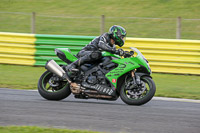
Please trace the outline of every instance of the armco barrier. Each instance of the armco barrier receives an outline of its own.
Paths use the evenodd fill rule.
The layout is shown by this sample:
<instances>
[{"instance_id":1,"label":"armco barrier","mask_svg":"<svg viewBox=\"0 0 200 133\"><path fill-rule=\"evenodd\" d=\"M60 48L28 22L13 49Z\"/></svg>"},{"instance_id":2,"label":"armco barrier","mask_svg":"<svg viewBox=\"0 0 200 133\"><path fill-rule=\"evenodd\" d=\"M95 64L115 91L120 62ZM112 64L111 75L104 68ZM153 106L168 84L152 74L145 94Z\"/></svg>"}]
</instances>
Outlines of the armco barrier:
<instances>
[{"instance_id":1,"label":"armco barrier","mask_svg":"<svg viewBox=\"0 0 200 133\"><path fill-rule=\"evenodd\" d=\"M83 36L59 35L46 35L36 34L36 40L35 44L36 46L36 50L37 50L35 54L36 56L36 61L35 65L43 65L47 62L46 61L52 58L53 55L54 57L54 58L59 64L61 60L56 57L55 56L54 49L57 48L61 48L59 47L66 48L70 48L70 49L74 55L75 54L79 52L78 51L91 41L91 40L95 38L94 36Z\"/></svg>"},{"instance_id":2,"label":"armco barrier","mask_svg":"<svg viewBox=\"0 0 200 133\"><path fill-rule=\"evenodd\" d=\"M47 60L53 58L59 63L63 62L55 56L54 49L60 47L65 47L71 49L72 53L76 54L79 50L87 44L96 37L92 36L76 36L58 35L26 34L14 33L10 33L0 32L0 63L8 64L31 65L39 65L44 66ZM200 74L200 40L185 40L165 39L131 38L127 38L126 43L122 49L128 50L129 47L135 47L139 49L149 61L153 72L177 73L186 74Z\"/></svg>"},{"instance_id":3,"label":"armco barrier","mask_svg":"<svg viewBox=\"0 0 200 133\"><path fill-rule=\"evenodd\" d=\"M127 38L125 48L133 46L139 49L149 61L151 67L154 72L179 73L192 74L200 74L200 40L185 40L165 39L155 39L135 38Z\"/></svg>"},{"instance_id":4,"label":"armco barrier","mask_svg":"<svg viewBox=\"0 0 200 133\"><path fill-rule=\"evenodd\" d=\"M24 34L10 33L6 33L0 32L0 63L9 64L29 65L34 65L36 61L34 60L36 50L35 47L35 41L36 39L34 35L32 34Z\"/></svg>"}]
</instances>

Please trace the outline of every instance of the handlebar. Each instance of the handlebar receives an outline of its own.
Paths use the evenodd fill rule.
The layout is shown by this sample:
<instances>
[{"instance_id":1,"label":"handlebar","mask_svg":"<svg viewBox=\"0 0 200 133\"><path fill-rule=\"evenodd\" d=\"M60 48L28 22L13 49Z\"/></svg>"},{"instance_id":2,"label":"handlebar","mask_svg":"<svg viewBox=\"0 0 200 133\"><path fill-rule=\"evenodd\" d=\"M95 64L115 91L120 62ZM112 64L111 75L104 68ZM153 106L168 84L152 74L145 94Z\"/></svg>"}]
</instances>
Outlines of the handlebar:
<instances>
[{"instance_id":1,"label":"handlebar","mask_svg":"<svg viewBox=\"0 0 200 133\"><path fill-rule=\"evenodd\" d=\"M124 56L124 58L130 57L134 55L134 51L124 51L121 49L119 49L115 51L115 54L122 56Z\"/></svg>"},{"instance_id":2,"label":"handlebar","mask_svg":"<svg viewBox=\"0 0 200 133\"><path fill-rule=\"evenodd\" d=\"M124 58L126 58L130 57L134 55L134 51L124 51Z\"/></svg>"}]
</instances>

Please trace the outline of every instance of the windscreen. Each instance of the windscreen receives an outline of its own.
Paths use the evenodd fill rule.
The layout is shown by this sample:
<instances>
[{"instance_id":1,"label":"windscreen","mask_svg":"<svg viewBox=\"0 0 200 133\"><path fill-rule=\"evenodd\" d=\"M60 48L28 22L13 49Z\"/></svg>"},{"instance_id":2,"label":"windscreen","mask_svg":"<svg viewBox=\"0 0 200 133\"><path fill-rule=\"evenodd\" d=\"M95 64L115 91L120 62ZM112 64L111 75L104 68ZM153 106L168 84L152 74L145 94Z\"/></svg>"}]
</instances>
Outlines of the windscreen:
<instances>
[{"instance_id":1,"label":"windscreen","mask_svg":"<svg viewBox=\"0 0 200 133\"><path fill-rule=\"evenodd\" d=\"M137 53L137 57L138 55L142 57L143 57L144 60L148 63L147 59L146 59L142 53L136 48L134 47L130 47L133 51Z\"/></svg>"}]
</instances>

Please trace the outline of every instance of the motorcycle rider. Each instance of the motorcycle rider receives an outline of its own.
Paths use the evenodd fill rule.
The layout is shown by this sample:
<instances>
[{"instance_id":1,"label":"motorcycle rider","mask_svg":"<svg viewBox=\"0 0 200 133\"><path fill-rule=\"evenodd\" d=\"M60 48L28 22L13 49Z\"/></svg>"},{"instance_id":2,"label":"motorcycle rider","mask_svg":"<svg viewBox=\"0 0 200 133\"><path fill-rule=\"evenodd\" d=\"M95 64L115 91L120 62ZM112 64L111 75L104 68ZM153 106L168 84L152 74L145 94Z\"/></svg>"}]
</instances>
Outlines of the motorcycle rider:
<instances>
[{"instance_id":1,"label":"motorcycle rider","mask_svg":"<svg viewBox=\"0 0 200 133\"><path fill-rule=\"evenodd\" d=\"M102 57L101 52L104 51L110 52L113 54L117 54L121 56L125 55L124 54L124 51L121 49L116 50L116 46L114 45L119 45L117 46L122 47L123 46L125 41L126 33L125 29L123 27L116 25L112 25L114 26L111 26L108 33L105 33L98 37L97 37L94 39L87 45L77 54L78 58L79 59L65 67L66 70L71 72L74 71L78 71L77 68L78 67L86 63L87 61L87 63L98 60L99 59Z\"/></svg>"}]
</instances>

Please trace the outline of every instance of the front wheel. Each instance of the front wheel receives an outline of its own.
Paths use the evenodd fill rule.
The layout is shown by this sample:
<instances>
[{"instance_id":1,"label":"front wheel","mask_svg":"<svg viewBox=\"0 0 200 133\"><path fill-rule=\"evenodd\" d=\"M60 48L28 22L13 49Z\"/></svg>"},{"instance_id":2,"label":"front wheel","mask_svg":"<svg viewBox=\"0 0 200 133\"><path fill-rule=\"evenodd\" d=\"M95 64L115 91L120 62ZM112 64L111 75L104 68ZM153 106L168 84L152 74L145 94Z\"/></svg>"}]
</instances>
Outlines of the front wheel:
<instances>
[{"instance_id":1,"label":"front wheel","mask_svg":"<svg viewBox=\"0 0 200 133\"><path fill-rule=\"evenodd\" d=\"M67 97L71 94L70 86L68 82L67 81L59 80L59 77L58 77L52 73L48 71L47 71L43 73L38 82L38 91L40 95L44 98L48 100L61 100Z\"/></svg>"},{"instance_id":2,"label":"front wheel","mask_svg":"<svg viewBox=\"0 0 200 133\"><path fill-rule=\"evenodd\" d=\"M152 99L155 93L156 89L155 83L154 82L150 77L144 76L142 77L141 78L141 85L136 88L128 89L127 88L127 84L128 84L132 81L132 77L130 77L126 80L122 86L121 90L120 91L120 96L123 102L124 102L129 105L141 105L146 103Z\"/></svg>"}]
</instances>

